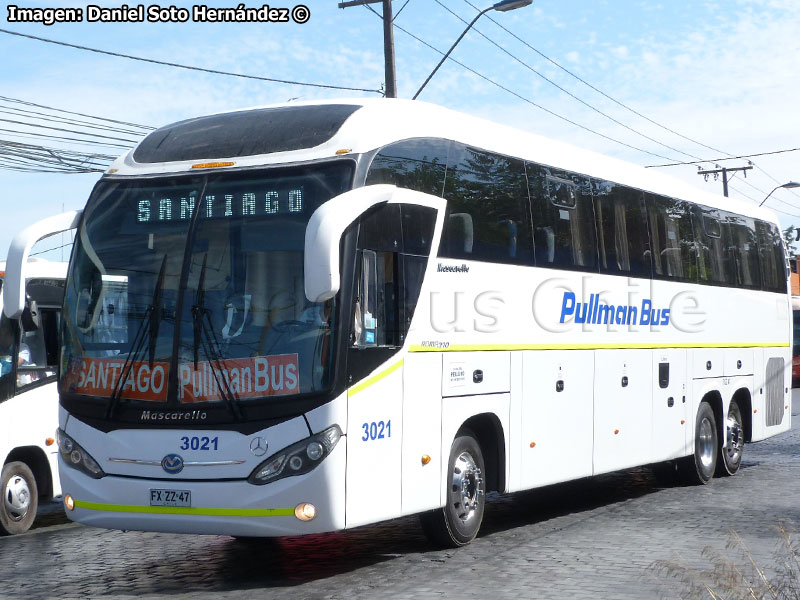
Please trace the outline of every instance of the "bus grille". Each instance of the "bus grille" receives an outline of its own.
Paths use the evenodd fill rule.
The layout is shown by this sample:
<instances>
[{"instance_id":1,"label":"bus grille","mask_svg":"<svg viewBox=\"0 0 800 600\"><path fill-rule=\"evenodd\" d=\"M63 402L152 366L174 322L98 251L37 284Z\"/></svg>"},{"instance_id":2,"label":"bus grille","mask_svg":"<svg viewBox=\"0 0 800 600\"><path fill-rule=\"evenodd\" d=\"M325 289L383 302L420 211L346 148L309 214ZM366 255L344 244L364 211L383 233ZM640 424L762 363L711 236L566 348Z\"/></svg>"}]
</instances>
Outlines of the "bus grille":
<instances>
[{"instance_id":1,"label":"bus grille","mask_svg":"<svg viewBox=\"0 0 800 600\"><path fill-rule=\"evenodd\" d=\"M773 426L778 425L782 422L784 413L783 391L784 383L784 370L785 364L783 358L773 357L768 360L766 371L766 426Z\"/></svg>"}]
</instances>

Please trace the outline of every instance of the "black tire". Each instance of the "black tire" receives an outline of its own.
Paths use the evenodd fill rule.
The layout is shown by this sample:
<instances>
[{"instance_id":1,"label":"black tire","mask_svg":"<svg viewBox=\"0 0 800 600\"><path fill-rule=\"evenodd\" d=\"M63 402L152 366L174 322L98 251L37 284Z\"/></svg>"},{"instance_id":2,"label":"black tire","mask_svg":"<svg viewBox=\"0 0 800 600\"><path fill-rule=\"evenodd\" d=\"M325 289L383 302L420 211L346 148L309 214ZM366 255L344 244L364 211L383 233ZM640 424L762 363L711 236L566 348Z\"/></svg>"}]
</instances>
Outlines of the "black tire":
<instances>
[{"instance_id":1,"label":"black tire","mask_svg":"<svg viewBox=\"0 0 800 600\"><path fill-rule=\"evenodd\" d=\"M736 401L732 401L729 407L727 419L725 420L726 434L726 444L720 447L719 456L717 462L717 474L723 476L733 475L737 473L740 467L742 459L744 443L744 433L742 413Z\"/></svg>"},{"instance_id":2,"label":"black tire","mask_svg":"<svg viewBox=\"0 0 800 600\"><path fill-rule=\"evenodd\" d=\"M681 459L680 465L683 476L688 483L695 484L706 484L713 476L715 472L719 450L718 435L714 413L710 405L706 402L702 402L697 413L694 440L694 451L692 455Z\"/></svg>"},{"instance_id":3,"label":"black tire","mask_svg":"<svg viewBox=\"0 0 800 600\"><path fill-rule=\"evenodd\" d=\"M10 462L3 467L0 479L0 490L3 496L0 502L0 534L7 535L13 535L23 533L31 527L35 518L38 506L38 491L35 478L31 470L24 462Z\"/></svg>"},{"instance_id":4,"label":"black tire","mask_svg":"<svg viewBox=\"0 0 800 600\"><path fill-rule=\"evenodd\" d=\"M457 547L465 545L472 541L478 533L483 517L485 506L485 494L484 479L485 465L480 447L470 431L465 430L460 432L452 444L448 465L446 506L421 515L421 522L424 530L430 541L437 545L445 547Z\"/></svg>"}]
</instances>

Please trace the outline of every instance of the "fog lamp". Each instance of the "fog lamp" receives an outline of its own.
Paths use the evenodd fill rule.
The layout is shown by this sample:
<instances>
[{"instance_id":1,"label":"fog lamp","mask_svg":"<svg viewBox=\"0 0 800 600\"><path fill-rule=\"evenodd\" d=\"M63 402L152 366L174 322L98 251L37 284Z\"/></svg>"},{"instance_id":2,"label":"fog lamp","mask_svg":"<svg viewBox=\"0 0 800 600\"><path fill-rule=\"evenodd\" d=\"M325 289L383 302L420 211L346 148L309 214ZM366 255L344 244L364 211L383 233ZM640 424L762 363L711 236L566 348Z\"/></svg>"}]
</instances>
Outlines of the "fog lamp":
<instances>
[{"instance_id":1,"label":"fog lamp","mask_svg":"<svg viewBox=\"0 0 800 600\"><path fill-rule=\"evenodd\" d=\"M295 515L299 520L304 521L309 521L315 518L316 514L316 509L314 505L309 503L300 503L295 509Z\"/></svg>"},{"instance_id":2,"label":"fog lamp","mask_svg":"<svg viewBox=\"0 0 800 600\"><path fill-rule=\"evenodd\" d=\"M72 511L74 510L74 500L71 495L67 494L64 497L64 504L67 510Z\"/></svg>"}]
</instances>

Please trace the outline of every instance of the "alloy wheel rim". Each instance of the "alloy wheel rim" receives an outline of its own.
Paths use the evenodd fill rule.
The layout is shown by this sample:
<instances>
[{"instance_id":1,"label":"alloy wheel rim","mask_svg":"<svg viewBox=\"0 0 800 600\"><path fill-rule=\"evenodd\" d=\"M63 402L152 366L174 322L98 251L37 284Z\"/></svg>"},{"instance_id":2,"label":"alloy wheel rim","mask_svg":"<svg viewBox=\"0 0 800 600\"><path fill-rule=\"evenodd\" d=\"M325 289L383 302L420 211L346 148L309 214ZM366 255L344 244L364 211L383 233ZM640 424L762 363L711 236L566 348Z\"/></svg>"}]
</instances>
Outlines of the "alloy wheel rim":
<instances>
[{"instance_id":1,"label":"alloy wheel rim","mask_svg":"<svg viewBox=\"0 0 800 600\"><path fill-rule=\"evenodd\" d=\"M455 460L453 471L452 494L452 505L456 514L461 522L465 524L477 517L484 493L482 473L471 454L463 451Z\"/></svg>"},{"instance_id":2,"label":"alloy wheel rim","mask_svg":"<svg viewBox=\"0 0 800 600\"><path fill-rule=\"evenodd\" d=\"M735 463L740 459L744 443L743 428L741 422L736 419L734 415L729 415L726 423L727 435L726 451L729 463Z\"/></svg>"},{"instance_id":3,"label":"alloy wheel rim","mask_svg":"<svg viewBox=\"0 0 800 600\"><path fill-rule=\"evenodd\" d=\"M21 521L26 515L30 507L31 499L30 489L27 481L22 477L17 475L10 478L5 487L3 497L5 511L11 520L16 521Z\"/></svg>"},{"instance_id":4,"label":"alloy wheel rim","mask_svg":"<svg viewBox=\"0 0 800 600\"><path fill-rule=\"evenodd\" d=\"M715 450L714 445L714 434L712 424L708 418L704 418L700 424L698 439L698 452L700 461L704 468L709 469L713 464Z\"/></svg>"}]
</instances>

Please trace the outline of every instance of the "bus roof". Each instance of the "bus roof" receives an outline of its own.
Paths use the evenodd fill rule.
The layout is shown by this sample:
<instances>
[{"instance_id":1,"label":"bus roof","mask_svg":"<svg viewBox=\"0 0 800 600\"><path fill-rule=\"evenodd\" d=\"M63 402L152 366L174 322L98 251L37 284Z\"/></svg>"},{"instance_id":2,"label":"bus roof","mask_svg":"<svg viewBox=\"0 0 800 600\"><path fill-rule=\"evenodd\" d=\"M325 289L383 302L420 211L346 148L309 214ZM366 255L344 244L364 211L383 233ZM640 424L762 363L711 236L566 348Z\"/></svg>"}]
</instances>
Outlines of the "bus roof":
<instances>
[{"instance_id":1,"label":"bus roof","mask_svg":"<svg viewBox=\"0 0 800 600\"><path fill-rule=\"evenodd\" d=\"M149 175L197 171L210 163L219 166L249 167L303 162L371 151L400 140L423 137L453 140L483 149L653 192L776 223L778 219L771 210L738 200L710 193L663 173L547 138L425 102L400 99L340 100L297 102L243 109L180 122L154 131L134 149L117 159L106 174L118 176ZM313 146L287 150L285 144L273 145L280 150L244 156L198 155L190 159L155 162L137 162L134 158L143 154L138 150L148 144L154 147L169 138L177 146L181 139L180 133L191 130L191 126L204 127L203 134L226 129L226 124L240 123L250 117L278 123L273 131L320 143ZM326 105L342 116L341 123L316 125L320 119L312 120L315 127L327 129L330 135L307 135L307 131L298 134L304 119L297 119L304 106L311 115ZM273 117L284 110L293 117L285 120ZM254 151L258 151L269 144L255 144Z\"/></svg>"}]
</instances>

